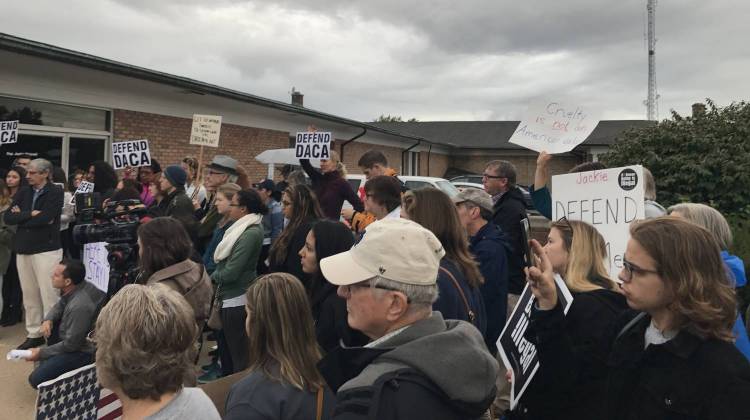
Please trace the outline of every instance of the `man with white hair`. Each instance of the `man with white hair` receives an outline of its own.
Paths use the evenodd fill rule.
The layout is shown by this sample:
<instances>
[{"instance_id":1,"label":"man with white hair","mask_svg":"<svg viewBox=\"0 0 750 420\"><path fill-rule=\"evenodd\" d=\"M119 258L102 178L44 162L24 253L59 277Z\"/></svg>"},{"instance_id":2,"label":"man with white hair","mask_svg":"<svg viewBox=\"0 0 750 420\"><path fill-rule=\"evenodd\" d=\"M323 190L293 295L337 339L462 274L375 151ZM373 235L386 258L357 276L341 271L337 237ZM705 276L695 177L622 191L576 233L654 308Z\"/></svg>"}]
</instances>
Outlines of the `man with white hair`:
<instances>
[{"instance_id":1,"label":"man with white hair","mask_svg":"<svg viewBox=\"0 0 750 420\"><path fill-rule=\"evenodd\" d=\"M6 225L18 225L14 243L14 250L17 255L17 265L23 297L27 338L17 349L27 349L41 346L45 341L40 330L43 317L52 309L60 297L49 280L55 268L62 258L60 230L60 221L64 198L64 194L62 188L48 181L53 168L52 163L44 159L34 159L29 164L27 174L28 185L21 188L16 194L9 210L4 215Z\"/></svg>"},{"instance_id":2,"label":"man with white hair","mask_svg":"<svg viewBox=\"0 0 750 420\"><path fill-rule=\"evenodd\" d=\"M349 326L366 334L372 341L363 348L338 348L327 355L319 366L330 387L338 393L335 418L430 419L463 419L478 418L485 413L495 396L495 380L499 366L486 347L481 333L470 323L456 320L444 320L439 312L432 312L432 305L438 293L436 282L440 261L445 252L440 242L430 231L411 221L387 218L369 225L362 241L349 251L322 259L319 265L324 277L338 288L338 295L346 299Z\"/></svg>"}]
</instances>

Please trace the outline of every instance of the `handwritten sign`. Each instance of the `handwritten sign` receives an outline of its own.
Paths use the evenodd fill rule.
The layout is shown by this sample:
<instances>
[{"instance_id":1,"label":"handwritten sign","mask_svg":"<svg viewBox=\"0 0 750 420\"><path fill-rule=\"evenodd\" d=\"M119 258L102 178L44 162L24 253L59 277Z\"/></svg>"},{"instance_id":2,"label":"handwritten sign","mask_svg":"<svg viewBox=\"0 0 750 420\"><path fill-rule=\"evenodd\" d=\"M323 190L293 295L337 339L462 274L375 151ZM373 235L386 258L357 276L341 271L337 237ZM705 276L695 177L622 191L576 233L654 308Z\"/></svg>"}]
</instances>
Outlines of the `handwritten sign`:
<instances>
[{"instance_id":1,"label":"handwritten sign","mask_svg":"<svg viewBox=\"0 0 750 420\"><path fill-rule=\"evenodd\" d=\"M629 228L631 223L645 217L643 170L642 166L631 166L604 170L552 176L552 201L553 221L565 217L569 220L581 220L594 226L605 240L609 257L609 272L612 279L617 279L617 275L622 268L623 257L629 237Z\"/></svg>"},{"instance_id":2,"label":"handwritten sign","mask_svg":"<svg viewBox=\"0 0 750 420\"><path fill-rule=\"evenodd\" d=\"M79 185L74 194L89 193L94 191L95 184L87 181L81 181Z\"/></svg>"},{"instance_id":3,"label":"handwritten sign","mask_svg":"<svg viewBox=\"0 0 750 420\"><path fill-rule=\"evenodd\" d=\"M330 159L330 153L331 141L333 137L330 132L325 132L310 131L306 132L299 132L296 134L295 157L301 159Z\"/></svg>"},{"instance_id":4,"label":"handwritten sign","mask_svg":"<svg viewBox=\"0 0 750 420\"><path fill-rule=\"evenodd\" d=\"M525 334L530 322L532 305L537 301L528 285L527 285L520 296L519 300L497 342L501 357L506 368L513 373L511 391L511 410L515 407L526 389L531 382L540 365L536 346L525 338ZM573 298L563 279L556 273L555 280L559 299L565 314L567 314Z\"/></svg>"},{"instance_id":5,"label":"handwritten sign","mask_svg":"<svg viewBox=\"0 0 750 420\"><path fill-rule=\"evenodd\" d=\"M218 147L219 145L220 132L222 121L222 116L216 116L194 114L193 118L190 141L189 144L213 147Z\"/></svg>"},{"instance_id":6,"label":"handwritten sign","mask_svg":"<svg viewBox=\"0 0 750 420\"><path fill-rule=\"evenodd\" d=\"M86 273L85 280L93 284L99 289L106 293L108 292L110 266L108 260L108 251L106 247L107 242L98 242L85 244L83 250L83 261Z\"/></svg>"},{"instance_id":7,"label":"handwritten sign","mask_svg":"<svg viewBox=\"0 0 750 420\"><path fill-rule=\"evenodd\" d=\"M522 120L509 140L510 142L538 152L545 151L551 154L563 153L570 151L576 146L581 143L592 133L599 121L599 117L590 110L572 102L552 101L547 101L530 106Z\"/></svg>"},{"instance_id":8,"label":"handwritten sign","mask_svg":"<svg viewBox=\"0 0 750 420\"><path fill-rule=\"evenodd\" d=\"M148 140L144 139L142 140L126 141L114 143L112 145L113 166L116 170L130 167L151 166L151 160Z\"/></svg>"},{"instance_id":9,"label":"handwritten sign","mask_svg":"<svg viewBox=\"0 0 750 420\"><path fill-rule=\"evenodd\" d=\"M0 145L10 144L17 143L18 137L18 127L19 121L0 121Z\"/></svg>"}]
</instances>

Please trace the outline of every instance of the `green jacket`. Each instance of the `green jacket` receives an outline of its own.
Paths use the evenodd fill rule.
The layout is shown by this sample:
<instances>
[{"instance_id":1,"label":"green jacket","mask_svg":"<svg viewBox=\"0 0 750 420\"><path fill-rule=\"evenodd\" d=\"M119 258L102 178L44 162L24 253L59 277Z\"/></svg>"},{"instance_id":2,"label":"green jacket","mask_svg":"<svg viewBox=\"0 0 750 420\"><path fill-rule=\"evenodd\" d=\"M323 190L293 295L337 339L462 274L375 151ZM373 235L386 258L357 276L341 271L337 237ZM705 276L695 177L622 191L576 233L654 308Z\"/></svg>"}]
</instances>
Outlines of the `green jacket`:
<instances>
[{"instance_id":1,"label":"green jacket","mask_svg":"<svg viewBox=\"0 0 750 420\"><path fill-rule=\"evenodd\" d=\"M242 233L232 249L229 257L217 263L215 271L211 275L212 281L218 285L218 297L223 300L233 298L244 294L250 284L257 276L256 269L262 246L263 238L263 229L260 223L249 227Z\"/></svg>"}]
</instances>

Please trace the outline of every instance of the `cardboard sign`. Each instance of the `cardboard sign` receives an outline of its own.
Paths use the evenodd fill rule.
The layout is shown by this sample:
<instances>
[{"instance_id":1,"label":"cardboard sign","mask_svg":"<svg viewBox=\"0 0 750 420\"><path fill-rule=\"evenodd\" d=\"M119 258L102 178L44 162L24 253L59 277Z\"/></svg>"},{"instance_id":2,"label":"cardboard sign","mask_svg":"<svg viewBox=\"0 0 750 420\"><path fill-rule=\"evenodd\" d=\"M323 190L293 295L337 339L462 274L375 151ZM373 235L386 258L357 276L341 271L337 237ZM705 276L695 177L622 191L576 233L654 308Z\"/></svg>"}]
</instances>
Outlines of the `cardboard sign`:
<instances>
[{"instance_id":1,"label":"cardboard sign","mask_svg":"<svg viewBox=\"0 0 750 420\"><path fill-rule=\"evenodd\" d=\"M125 141L114 143L112 144L113 168L116 170L130 167L151 166L151 160L148 140L144 139L142 140Z\"/></svg>"},{"instance_id":2,"label":"cardboard sign","mask_svg":"<svg viewBox=\"0 0 750 420\"><path fill-rule=\"evenodd\" d=\"M623 257L629 237L629 227L633 221L645 218L643 170L642 166L632 166L604 170L552 176L552 203L553 221L565 217L569 220L579 220L593 225L603 237L607 247L610 277L615 280L622 267Z\"/></svg>"},{"instance_id":3,"label":"cardboard sign","mask_svg":"<svg viewBox=\"0 0 750 420\"><path fill-rule=\"evenodd\" d=\"M222 120L221 116L200 115L196 114L193 117L190 140L189 144L196 145L214 147L218 147L219 145L220 132Z\"/></svg>"},{"instance_id":4,"label":"cardboard sign","mask_svg":"<svg viewBox=\"0 0 750 420\"><path fill-rule=\"evenodd\" d=\"M497 342L501 357L506 368L513 373L512 385L510 394L511 398L511 409L514 409L526 389L531 382L540 365L536 346L524 337L530 322L531 310L536 300L528 284L524 289L516 305ZM559 275L555 274L558 298L566 315L573 300L572 296L564 281Z\"/></svg>"},{"instance_id":5,"label":"cardboard sign","mask_svg":"<svg viewBox=\"0 0 750 420\"><path fill-rule=\"evenodd\" d=\"M95 285L100 290L107 293L109 284L109 280L110 266L108 260L108 251L106 247L107 242L97 242L84 245L82 259L86 270L85 280Z\"/></svg>"},{"instance_id":6,"label":"cardboard sign","mask_svg":"<svg viewBox=\"0 0 750 420\"><path fill-rule=\"evenodd\" d=\"M81 181L79 185L74 194L89 193L94 191L95 184L87 181Z\"/></svg>"},{"instance_id":7,"label":"cardboard sign","mask_svg":"<svg viewBox=\"0 0 750 420\"><path fill-rule=\"evenodd\" d=\"M19 121L0 121L0 145L10 144L17 143L18 137L18 127Z\"/></svg>"},{"instance_id":8,"label":"cardboard sign","mask_svg":"<svg viewBox=\"0 0 750 420\"><path fill-rule=\"evenodd\" d=\"M296 134L295 157L299 159L330 159L330 153L331 141L333 137L330 132L299 132Z\"/></svg>"},{"instance_id":9,"label":"cardboard sign","mask_svg":"<svg viewBox=\"0 0 750 420\"><path fill-rule=\"evenodd\" d=\"M563 153L570 151L588 137L597 125L599 121L599 117L589 110L575 103L559 101L546 101L529 107L524 117L509 140L510 142L538 152L545 151L551 154Z\"/></svg>"}]
</instances>

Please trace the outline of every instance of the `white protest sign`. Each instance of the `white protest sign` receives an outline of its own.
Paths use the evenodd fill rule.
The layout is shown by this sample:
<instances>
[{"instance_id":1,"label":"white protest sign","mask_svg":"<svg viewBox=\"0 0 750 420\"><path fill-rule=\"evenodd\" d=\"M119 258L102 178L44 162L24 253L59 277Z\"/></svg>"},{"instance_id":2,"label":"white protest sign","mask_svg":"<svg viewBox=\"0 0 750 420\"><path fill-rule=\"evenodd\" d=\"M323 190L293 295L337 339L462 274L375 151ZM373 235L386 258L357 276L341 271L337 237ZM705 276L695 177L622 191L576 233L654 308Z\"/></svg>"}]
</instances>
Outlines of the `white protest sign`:
<instances>
[{"instance_id":1,"label":"white protest sign","mask_svg":"<svg viewBox=\"0 0 750 420\"><path fill-rule=\"evenodd\" d=\"M151 160L149 146L147 138L141 140L125 141L114 143L112 145L113 168L117 170L129 167L151 166Z\"/></svg>"},{"instance_id":2,"label":"white protest sign","mask_svg":"<svg viewBox=\"0 0 750 420\"><path fill-rule=\"evenodd\" d=\"M317 132L309 131L307 132L299 132L296 134L295 157L299 159L330 159L330 149L333 136L330 132Z\"/></svg>"},{"instance_id":3,"label":"white protest sign","mask_svg":"<svg viewBox=\"0 0 750 420\"><path fill-rule=\"evenodd\" d=\"M611 278L616 280L618 272L622 269L623 257L629 237L629 227L633 221L645 218L643 170L642 166L631 166L619 168L552 176L552 201L553 221L565 217L569 220L580 220L594 226L603 237L606 243L609 261L608 267Z\"/></svg>"},{"instance_id":4,"label":"white protest sign","mask_svg":"<svg viewBox=\"0 0 750 420\"><path fill-rule=\"evenodd\" d=\"M19 121L0 121L0 146L7 144L17 143L18 137L18 127Z\"/></svg>"},{"instance_id":5,"label":"white protest sign","mask_svg":"<svg viewBox=\"0 0 750 420\"><path fill-rule=\"evenodd\" d=\"M94 191L95 184L87 181L81 181L79 185L74 194L89 193Z\"/></svg>"},{"instance_id":6,"label":"white protest sign","mask_svg":"<svg viewBox=\"0 0 750 420\"><path fill-rule=\"evenodd\" d=\"M546 151L551 154L563 153L570 151L588 137L598 124L600 118L594 112L570 101L545 101L529 107L524 117L509 140L510 142L538 152Z\"/></svg>"},{"instance_id":7,"label":"white protest sign","mask_svg":"<svg viewBox=\"0 0 750 420\"><path fill-rule=\"evenodd\" d=\"M108 251L106 247L107 242L98 242L94 243L89 243L84 245L83 254L83 261L86 273L85 280L93 284L99 289L106 293L108 292L110 267L108 260Z\"/></svg>"},{"instance_id":8,"label":"white protest sign","mask_svg":"<svg viewBox=\"0 0 750 420\"><path fill-rule=\"evenodd\" d=\"M222 116L217 116L203 115L195 114L193 117L190 140L189 144L196 145L214 147L218 147L219 145L220 132L222 121Z\"/></svg>"},{"instance_id":9,"label":"white protest sign","mask_svg":"<svg viewBox=\"0 0 750 420\"><path fill-rule=\"evenodd\" d=\"M512 384L510 392L512 410L516 405L531 382L540 365L539 358L536 346L524 337L530 324L531 310L536 300L528 284L524 289L516 305L497 342L497 346L504 364L508 370L512 372ZM560 275L555 274L558 298L566 315L573 301L573 297Z\"/></svg>"}]
</instances>

